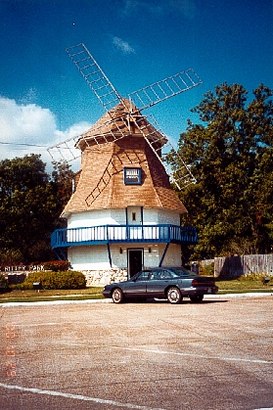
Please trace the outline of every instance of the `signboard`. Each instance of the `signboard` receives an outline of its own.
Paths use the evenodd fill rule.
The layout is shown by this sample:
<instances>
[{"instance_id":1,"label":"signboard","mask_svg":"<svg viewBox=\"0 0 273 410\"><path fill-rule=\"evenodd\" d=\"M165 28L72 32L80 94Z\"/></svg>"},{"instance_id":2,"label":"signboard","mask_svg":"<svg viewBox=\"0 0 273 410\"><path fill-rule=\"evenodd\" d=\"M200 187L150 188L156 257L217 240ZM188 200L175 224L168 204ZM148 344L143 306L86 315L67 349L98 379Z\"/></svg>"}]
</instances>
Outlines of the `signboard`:
<instances>
[{"instance_id":1,"label":"signboard","mask_svg":"<svg viewBox=\"0 0 273 410\"><path fill-rule=\"evenodd\" d=\"M127 185L141 185L142 181L142 169L140 168L124 168L124 184Z\"/></svg>"}]
</instances>

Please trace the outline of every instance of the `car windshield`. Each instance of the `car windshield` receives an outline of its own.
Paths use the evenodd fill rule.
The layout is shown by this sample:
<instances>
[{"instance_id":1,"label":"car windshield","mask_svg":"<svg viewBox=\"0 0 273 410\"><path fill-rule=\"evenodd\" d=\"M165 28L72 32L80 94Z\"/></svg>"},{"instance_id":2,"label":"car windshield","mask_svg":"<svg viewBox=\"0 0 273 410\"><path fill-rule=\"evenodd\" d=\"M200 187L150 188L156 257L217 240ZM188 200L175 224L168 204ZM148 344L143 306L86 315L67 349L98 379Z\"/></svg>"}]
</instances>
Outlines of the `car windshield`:
<instances>
[{"instance_id":1,"label":"car windshield","mask_svg":"<svg viewBox=\"0 0 273 410\"><path fill-rule=\"evenodd\" d=\"M143 272L139 272L130 278L130 280L134 281L139 280L137 281L144 280L148 280L150 273L150 271L141 271Z\"/></svg>"}]
</instances>

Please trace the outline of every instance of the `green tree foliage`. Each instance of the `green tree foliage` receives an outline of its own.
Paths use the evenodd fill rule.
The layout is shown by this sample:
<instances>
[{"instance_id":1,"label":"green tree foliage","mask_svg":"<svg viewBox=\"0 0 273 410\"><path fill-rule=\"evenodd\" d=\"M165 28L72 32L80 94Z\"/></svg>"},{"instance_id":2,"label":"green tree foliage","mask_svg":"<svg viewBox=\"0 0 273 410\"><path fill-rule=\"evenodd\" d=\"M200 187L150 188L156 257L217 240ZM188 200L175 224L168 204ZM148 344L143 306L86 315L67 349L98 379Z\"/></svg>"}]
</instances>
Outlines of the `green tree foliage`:
<instances>
[{"instance_id":1,"label":"green tree foliage","mask_svg":"<svg viewBox=\"0 0 273 410\"><path fill-rule=\"evenodd\" d=\"M8 281L4 276L4 275L0 273L0 293L2 292L6 292L9 288Z\"/></svg>"},{"instance_id":2,"label":"green tree foliage","mask_svg":"<svg viewBox=\"0 0 273 410\"><path fill-rule=\"evenodd\" d=\"M59 218L60 214L63 210L64 206L68 201L71 195L72 189L72 181L74 177L74 174L71 170L69 164L66 162L53 162L53 171L51 177L52 185L54 190L55 196L56 205L58 214L57 216L56 225L60 226L60 227L64 226L64 221Z\"/></svg>"},{"instance_id":3,"label":"green tree foliage","mask_svg":"<svg viewBox=\"0 0 273 410\"><path fill-rule=\"evenodd\" d=\"M5 260L5 255L16 255L17 262L21 261L25 262L42 260L46 260L52 256L50 248L50 234L57 224L58 218L64 204L67 200L69 188L66 181L73 175L66 164L54 164L54 169L51 176L45 170L45 163L42 162L39 155L32 154L21 158L17 158L10 160L4 160L0 162L0 256L3 262L9 262Z\"/></svg>"},{"instance_id":4,"label":"green tree foliage","mask_svg":"<svg viewBox=\"0 0 273 410\"><path fill-rule=\"evenodd\" d=\"M179 143L179 153L186 162L191 165L191 169L197 180L197 184L189 186L181 196L189 212L190 222L196 226L199 232L199 242L195 249L195 257L211 257L233 253L256 252L268 252L273 243L273 200L273 155L272 151L273 139L273 113L272 90L262 84L253 92L254 98L250 102L247 91L239 84L228 85L226 83L216 87L215 92L205 93L204 100L192 111L198 115L201 121L196 124L189 121L187 131L181 135ZM178 164L172 161L172 165L176 168Z\"/></svg>"}]
</instances>

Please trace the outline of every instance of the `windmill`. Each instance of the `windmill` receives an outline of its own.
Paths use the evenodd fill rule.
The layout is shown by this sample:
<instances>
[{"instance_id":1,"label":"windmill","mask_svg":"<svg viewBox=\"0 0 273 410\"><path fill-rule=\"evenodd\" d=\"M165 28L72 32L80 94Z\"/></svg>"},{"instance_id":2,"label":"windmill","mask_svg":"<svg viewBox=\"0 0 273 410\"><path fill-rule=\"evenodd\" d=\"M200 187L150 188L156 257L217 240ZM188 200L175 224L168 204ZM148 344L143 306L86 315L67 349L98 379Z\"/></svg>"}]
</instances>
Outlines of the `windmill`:
<instances>
[{"instance_id":1,"label":"windmill","mask_svg":"<svg viewBox=\"0 0 273 410\"><path fill-rule=\"evenodd\" d=\"M75 147L80 148L84 145L88 147L95 144L99 147L103 144L116 141L130 135L132 128L142 135L170 177L171 181L181 190L190 184L197 182L189 167L176 151L166 135L160 129L154 117L143 115L142 111L166 100L201 84L201 80L192 68L177 73L131 93L127 98L123 98L114 87L99 65L84 44L82 43L66 49L68 55L77 68L89 87L96 96L107 113L103 125L97 125L94 134L91 130L79 136L73 137L48 148L49 153L54 160L57 151L63 160L72 161L81 155L75 152ZM110 176L106 169L102 177L95 188L85 199L87 205L91 204L100 193L108 182ZM168 168L165 159L168 152L176 155L179 166L173 173Z\"/></svg>"},{"instance_id":2,"label":"windmill","mask_svg":"<svg viewBox=\"0 0 273 410\"><path fill-rule=\"evenodd\" d=\"M201 80L192 69L187 69L134 92L126 98L121 97L83 43L66 49L68 54L89 87L99 100L105 111L104 115L85 133L66 140L47 149L54 160L56 151L63 160L72 161L81 155L81 168L74 178L75 188L69 200L62 211L62 216L67 222L67 228L56 229L51 235L51 244L58 257L63 257L67 251L67 257L74 269L85 272L89 284L96 284L111 280L118 281L131 276L145 266L161 266L165 264L171 266L181 266L181 248L183 244L196 243L198 237L194 228L181 225L181 217L187 210L172 186L171 181L180 189L196 181L189 167L179 155L174 163L179 164L174 173L170 173L166 164L165 157L169 153L172 160L175 151L166 135L159 128L154 119L143 114L144 110L200 84Z\"/></svg>"}]
</instances>

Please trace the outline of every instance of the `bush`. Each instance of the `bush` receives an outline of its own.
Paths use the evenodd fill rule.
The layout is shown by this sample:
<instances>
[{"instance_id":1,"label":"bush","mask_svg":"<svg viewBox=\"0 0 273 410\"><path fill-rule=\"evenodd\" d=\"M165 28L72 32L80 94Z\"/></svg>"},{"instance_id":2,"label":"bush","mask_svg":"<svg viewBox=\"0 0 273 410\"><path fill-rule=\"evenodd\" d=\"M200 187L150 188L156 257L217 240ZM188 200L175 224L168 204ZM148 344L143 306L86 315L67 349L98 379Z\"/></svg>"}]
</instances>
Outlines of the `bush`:
<instances>
[{"instance_id":1,"label":"bush","mask_svg":"<svg viewBox=\"0 0 273 410\"><path fill-rule=\"evenodd\" d=\"M199 271L200 275L207 276L214 276L214 263L204 264L205 263L200 263L200 269Z\"/></svg>"},{"instance_id":2,"label":"bush","mask_svg":"<svg viewBox=\"0 0 273 410\"><path fill-rule=\"evenodd\" d=\"M21 289L33 289L33 283L40 283L42 289L81 289L86 287L86 283L85 276L81 272L73 271L52 272L48 271L41 271L39 272L31 272L26 279L20 286Z\"/></svg>"},{"instance_id":3,"label":"bush","mask_svg":"<svg viewBox=\"0 0 273 410\"><path fill-rule=\"evenodd\" d=\"M0 273L0 292L4 292L8 290L9 290L8 280Z\"/></svg>"},{"instance_id":4,"label":"bush","mask_svg":"<svg viewBox=\"0 0 273 410\"><path fill-rule=\"evenodd\" d=\"M59 260L52 260L54 261L50 261L42 263L43 264L45 270L48 270L56 272L65 271L67 271L71 266L69 261ZM40 264L42 264L41 263L37 263Z\"/></svg>"}]
</instances>

